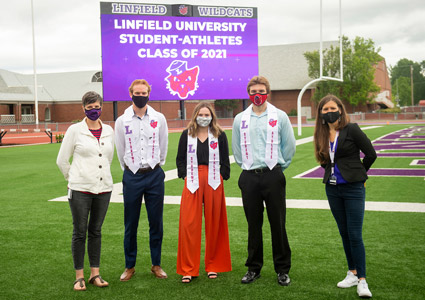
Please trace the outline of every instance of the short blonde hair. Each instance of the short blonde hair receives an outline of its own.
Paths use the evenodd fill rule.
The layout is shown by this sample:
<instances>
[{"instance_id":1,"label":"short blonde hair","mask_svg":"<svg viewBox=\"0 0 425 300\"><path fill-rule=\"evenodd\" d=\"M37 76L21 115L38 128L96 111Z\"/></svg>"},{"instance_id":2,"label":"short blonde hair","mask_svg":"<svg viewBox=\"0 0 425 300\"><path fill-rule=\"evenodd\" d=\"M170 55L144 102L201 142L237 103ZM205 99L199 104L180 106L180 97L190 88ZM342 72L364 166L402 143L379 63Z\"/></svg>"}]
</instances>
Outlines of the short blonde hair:
<instances>
[{"instance_id":1,"label":"short blonde hair","mask_svg":"<svg viewBox=\"0 0 425 300\"><path fill-rule=\"evenodd\" d=\"M151 87L148 82L144 79L137 79L135 80L131 83L131 84L129 88L129 91L132 95L133 93L133 87L136 85L144 85L148 87L148 94L150 94L151 88Z\"/></svg>"}]
</instances>

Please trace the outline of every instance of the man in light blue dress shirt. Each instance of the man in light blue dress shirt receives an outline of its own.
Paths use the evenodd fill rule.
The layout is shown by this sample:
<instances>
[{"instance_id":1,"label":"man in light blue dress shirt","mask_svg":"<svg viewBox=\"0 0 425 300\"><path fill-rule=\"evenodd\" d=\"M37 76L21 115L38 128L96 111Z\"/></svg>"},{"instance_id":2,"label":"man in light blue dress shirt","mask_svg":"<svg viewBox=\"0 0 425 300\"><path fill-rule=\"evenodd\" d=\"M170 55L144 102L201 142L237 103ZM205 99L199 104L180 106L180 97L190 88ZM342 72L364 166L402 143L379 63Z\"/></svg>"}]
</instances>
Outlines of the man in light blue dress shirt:
<instances>
[{"instance_id":1,"label":"man in light blue dress shirt","mask_svg":"<svg viewBox=\"0 0 425 300\"><path fill-rule=\"evenodd\" d=\"M271 229L274 268L277 274L277 280L280 285L286 286L291 282L288 275L291 265L291 252L285 228L286 214L286 180L283 172L289 165L295 152L295 139L292 127L287 114L267 101L270 96L270 84L264 76L254 76L247 86L249 97L253 104L234 118L233 129L232 148L236 163L243 169L238 183L242 193L243 206L248 224L248 257L245 265L249 268L241 283L251 283L258 279L263 265L263 248L262 233L264 202L266 207Z\"/></svg>"}]
</instances>

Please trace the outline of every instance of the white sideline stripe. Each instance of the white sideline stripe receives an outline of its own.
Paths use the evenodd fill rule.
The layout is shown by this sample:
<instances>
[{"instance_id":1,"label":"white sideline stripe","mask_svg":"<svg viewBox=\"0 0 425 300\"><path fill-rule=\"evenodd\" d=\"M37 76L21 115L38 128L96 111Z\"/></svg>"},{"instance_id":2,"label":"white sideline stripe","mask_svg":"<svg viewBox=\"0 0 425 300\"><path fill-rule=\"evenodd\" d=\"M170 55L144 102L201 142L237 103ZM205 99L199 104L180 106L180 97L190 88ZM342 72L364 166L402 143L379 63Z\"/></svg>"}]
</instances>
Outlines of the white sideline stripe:
<instances>
[{"instance_id":1,"label":"white sideline stripe","mask_svg":"<svg viewBox=\"0 0 425 300\"><path fill-rule=\"evenodd\" d=\"M378 126L371 126L363 127L360 129L364 130L373 129L382 127L382 125Z\"/></svg>"},{"instance_id":2,"label":"white sideline stripe","mask_svg":"<svg viewBox=\"0 0 425 300\"><path fill-rule=\"evenodd\" d=\"M314 137L312 136L310 137L305 138L297 140L296 139L296 144L297 146L300 145L310 142L312 142Z\"/></svg>"}]
</instances>

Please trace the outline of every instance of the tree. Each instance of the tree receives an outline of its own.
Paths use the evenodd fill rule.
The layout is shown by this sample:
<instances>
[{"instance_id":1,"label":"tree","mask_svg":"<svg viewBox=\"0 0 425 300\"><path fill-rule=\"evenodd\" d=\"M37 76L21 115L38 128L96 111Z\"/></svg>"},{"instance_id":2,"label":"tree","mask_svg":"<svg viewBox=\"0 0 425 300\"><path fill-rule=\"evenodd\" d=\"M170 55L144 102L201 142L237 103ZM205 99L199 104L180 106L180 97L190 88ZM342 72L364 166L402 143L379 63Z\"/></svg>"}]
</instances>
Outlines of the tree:
<instances>
[{"instance_id":1,"label":"tree","mask_svg":"<svg viewBox=\"0 0 425 300\"><path fill-rule=\"evenodd\" d=\"M399 60L395 66L390 68L391 76L391 81L393 93L397 88L396 84L398 83L399 95L402 93L407 94L406 88L407 86L410 94L411 89L411 69L412 71L413 82L414 100L414 104L418 104L419 100L425 99L425 78L424 74L425 70L425 60L420 63L404 58ZM403 77L403 82L408 82L408 86L404 85L402 89L400 86L400 81ZM411 95L409 94L408 101L403 105L411 105Z\"/></svg>"},{"instance_id":2,"label":"tree","mask_svg":"<svg viewBox=\"0 0 425 300\"><path fill-rule=\"evenodd\" d=\"M365 39L361 37L356 37L352 42L345 36L342 37L343 57L343 82L333 81L328 80L317 83L313 100L318 101L327 94L332 93L351 104L353 108L359 104L373 101L377 92L381 91L374 81L375 68L374 67L382 58L379 54L380 48L376 49L374 43L371 39ZM335 47L331 45L330 48L323 50L323 76L339 77L340 62L339 53L339 45ZM320 56L319 51L306 52L304 55L309 65L308 73L311 78L319 78L320 74L319 61Z\"/></svg>"}]
</instances>

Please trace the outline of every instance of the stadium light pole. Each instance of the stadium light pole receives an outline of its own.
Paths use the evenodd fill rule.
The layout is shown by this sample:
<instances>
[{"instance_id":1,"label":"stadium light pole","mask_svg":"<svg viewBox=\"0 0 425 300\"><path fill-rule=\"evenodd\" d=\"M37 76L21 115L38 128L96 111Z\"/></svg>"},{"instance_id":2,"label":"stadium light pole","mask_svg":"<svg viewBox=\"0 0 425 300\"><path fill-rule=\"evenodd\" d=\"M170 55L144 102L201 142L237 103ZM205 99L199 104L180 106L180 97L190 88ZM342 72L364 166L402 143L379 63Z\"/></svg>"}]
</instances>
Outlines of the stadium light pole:
<instances>
[{"instance_id":1,"label":"stadium light pole","mask_svg":"<svg viewBox=\"0 0 425 300\"><path fill-rule=\"evenodd\" d=\"M342 45L342 28L341 19L342 21L341 14L341 0L339 0L339 35L340 57L340 78L329 77L327 76L323 76L323 49L322 30L323 32L322 25L322 0L320 2L320 62L320 74L319 78L313 80L308 83L303 87L298 96L297 103L297 118L298 136L302 136L302 125L301 104L301 100L304 93L309 86L314 83L325 80L331 80L343 82L343 68Z\"/></svg>"},{"instance_id":2,"label":"stadium light pole","mask_svg":"<svg viewBox=\"0 0 425 300\"><path fill-rule=\"evenodd\" d=\"M38 94L37 92L38 88L37 81L36 64L36 60L35 43L34 24L34 17L33 0L31 0L32 23L32 30L33 50L33 61L34 81L34 91L35 111L35 122L38 128L39 121L38 114Z\"/></svg>"}]
</instances>

